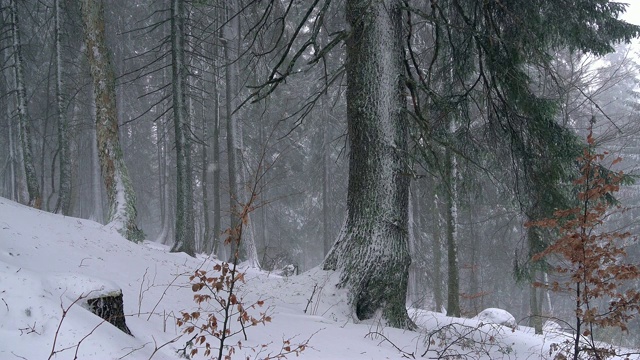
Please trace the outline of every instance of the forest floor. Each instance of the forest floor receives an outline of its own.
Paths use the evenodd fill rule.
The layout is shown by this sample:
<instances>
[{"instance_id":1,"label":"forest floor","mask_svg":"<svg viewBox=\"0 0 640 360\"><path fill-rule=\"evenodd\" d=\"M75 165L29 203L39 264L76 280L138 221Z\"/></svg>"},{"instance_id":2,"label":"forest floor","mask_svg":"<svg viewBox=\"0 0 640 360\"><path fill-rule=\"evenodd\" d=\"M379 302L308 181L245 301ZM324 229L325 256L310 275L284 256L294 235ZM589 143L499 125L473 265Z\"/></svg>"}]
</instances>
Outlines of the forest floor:
<instances>
[{"instance_id":1,"label":"forest floor","mask_svg":"<svg viewBox=\"0 0 640 360\"><path fill-rule=\"evenodd\" d=\"M135 244L124 239L114 230L94 222L42 212L0 198L0 359L179 359L184 352L190 353L194 348L185 345L196 333L185 335L175 320L184 312L201 312L200 325L215 304L206 302L197 307L189 278L196 269L208 270L207 276L217 275L213 268L219 261L203 256L193 258L181 253L170 253L167 247L150 242ZM567 345L568 335L556 329L543 335L535 335L530 327L518 326L514 328L489 323L485 320L452 318L442 314L416 309L408 310L421 331L405 331L386 327L376 322L354 322L346 305L346 293L335 288L336 274L314 269L297 276L285 277L253 269L241 268L246 280L235 289L249 316L270 321L246 328L246 341L236 315L230 317L231 332L240 331L224 343L234 347L231 359L261 359L285 354L286 358L319 359L365 359L450 358L455 355L462 359L552 359ZM134 336L129 336L88 311L85 297L122 288L127 325ZM217 340L210 334L207 339L217 359ZM203 358L204 348L199 347L198 354L192 358ZM218 313L219 327L224 317ZM632 355L631 359L640 359L640 355ZM264 304L250 308L259 302Z\"/></svg>"}]
</instances>

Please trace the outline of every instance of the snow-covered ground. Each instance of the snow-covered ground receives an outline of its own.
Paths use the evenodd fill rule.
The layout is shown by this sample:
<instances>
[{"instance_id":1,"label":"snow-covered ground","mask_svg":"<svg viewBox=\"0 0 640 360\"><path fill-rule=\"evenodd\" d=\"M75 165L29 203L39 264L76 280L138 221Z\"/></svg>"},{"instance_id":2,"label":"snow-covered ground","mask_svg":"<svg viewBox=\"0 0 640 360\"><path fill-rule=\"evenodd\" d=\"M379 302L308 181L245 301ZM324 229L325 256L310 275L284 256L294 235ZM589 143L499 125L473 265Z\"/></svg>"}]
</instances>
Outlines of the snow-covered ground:
<instances>
[{"instance_id":1,"label":"snow-covered ground","mask_svg":"<svg viewBox=\"0 0 640 360\"><path fill-rule=\"evenodd\" d=\"M207 269L211 275L216 261L203 256L196 258L168 252L168 248L149 242L139 245L128 242L114 230L91 221L61 216L31 209L0 197L0 359L178 359L180 350L193 335L183 335L174 318L182 313L198 310L189 280L195 269ZM563 333L535 335L530 328L489 324L509 317L498 309L491 310L484 316L473 319L459 319L412 308L409 313L423 330L414 332L383 327L376 323L354 323L346 306L346 293L335 288L336 275L316 269L294 277L284 277L244 268L246 281L237 291L247 305L263 299L264 307L248 310L255 318L265 311L272 321L246 329L248 341L240 333L226 343L234 346L240 340L232 359L261 359L281 352L285 345L295 350L297 344L309 343L299 356L304 359L374 359L439 358L456 353L467 359L538 359L553 358L554 349L567 338ZM89 312L83 297L112 292L122 288L127 324L134 336L127 335ZM233 317L232 323L237 330L237 321ZM287 358L297 358L293 352ZM290 345L282 344L290 338Z\"/></svg>"}]
</instances>

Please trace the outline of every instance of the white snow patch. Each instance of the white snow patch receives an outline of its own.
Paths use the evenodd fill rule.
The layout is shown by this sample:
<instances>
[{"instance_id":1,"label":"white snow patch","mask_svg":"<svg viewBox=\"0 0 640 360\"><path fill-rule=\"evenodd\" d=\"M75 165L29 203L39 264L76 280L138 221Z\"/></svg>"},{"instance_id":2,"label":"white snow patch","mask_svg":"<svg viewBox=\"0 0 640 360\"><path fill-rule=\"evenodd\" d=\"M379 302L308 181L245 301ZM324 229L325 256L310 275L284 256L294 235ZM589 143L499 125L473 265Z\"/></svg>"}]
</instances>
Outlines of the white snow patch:
<instances>
[{"instance_id":1,"label":"white snow patch","mask_svg":"<svg viewBox=\"0 0 640 360\"><path fill-rule=\"evenodd\" d=\"M479 313L475 318L485 323L495 324L507 326L513 328L517 328L517 323L514 316L505 310L496 308L487 308Z\"/></svg>"},{"instance_id":2,"label":"white snow patch","mask_svg":"<svg viewBox=\"0 0 640 360\"><path fill-rule=\"evenodd\" d=\"M91 221L56 215L32 209L0 198L0 359L48 359L52 349L70 348L53 356L58 360L74 359L74 352L78 351L77 359L179 359L178 352L192 336L183 336L173 317L183 312L197 310L188 278L197 267L210 270L215 260L202 256L192 258L183 254L170 253L166 246L151 243L135 244L126 240L114 230ZM478 352L477 359L553 359L550 345L568 339L566 334L535 335L532 330L524 327L514 330L477 319L462 319L418 309L409 309L409 313L422 330L413 332L384 327L377 324L354 324L345 289L335 288L340 274L315 268L297 276L283 277L244 267L246 282L239 285L237 295L247 303L263 300L266 306L252 310L270 313L272 322L247 329L248 341L238 337L232 338L229 344L242 340L242 349L237 348L233 359L259 359L280 351L282 340L294 337L293 344L309 339L310 347L299 356L303 360L342 359L364 360L381 359L402 360L412 353L419 359L428 348L425 358L435 357L445 348L462 354L469 350L452 343L458 334L473 330L466 336L485 347L486 352ZM109 292L122 289L127 324L135 337L127 335L72 301L87 291ZM426 340L439 334L443 335L432 346ZM260 356L252 350L268 344ZM167 343L153 355L155 348ZM69 310L62 320L63 309Z\"/></svg>"}]
</instances>

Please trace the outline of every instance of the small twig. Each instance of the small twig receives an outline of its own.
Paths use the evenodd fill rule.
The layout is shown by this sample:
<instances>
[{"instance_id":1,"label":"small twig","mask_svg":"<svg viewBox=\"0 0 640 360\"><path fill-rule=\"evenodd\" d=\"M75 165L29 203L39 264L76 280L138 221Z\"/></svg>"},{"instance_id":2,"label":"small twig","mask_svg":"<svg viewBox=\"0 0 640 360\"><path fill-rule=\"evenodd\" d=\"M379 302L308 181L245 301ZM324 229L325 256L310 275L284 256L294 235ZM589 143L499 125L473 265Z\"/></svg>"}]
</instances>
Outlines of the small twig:
<instances>
[{"instance_id":1,"label":"small twig","mask_svg":"<svg viewBox=\"0 0 640 360\"><path fill-rule=\"evenodd\" d=\"M314 284L314 289L313 287L312 293L309 299L308 300L306 307L305 306L304 313L306 314L309 307L313 299L313 297L315 294L317 288L317 284L318 283Z\"/></svg>"},{"instance_id":2,"label":"small twig","mask_svg":"<svg viewBox=\"0 0 640 360\"><path fill-rule=\"evenodd\" d=\"M167 291L180 276L185 275L183 274L178 274L166 287L163 292L160 298L155 305L151 311L147 319L147 321L150 320L151 316L155 313L156 308L158 307L160 303L163 299L166 294Z\"/></svg>"},{"instance_id":3,"label":"small twig","mask_svg":"<svg viewBox=\"0 0 640 360\"><path fill-rule=\"evenodd\" d=\"M383 342L385 341L391 344L397 351L401 353L403 357L415 359L415 357L414 353L409 353L401 349L394 343L383 334L379 332L375 331L372 331L365 335L365 339L368 336L372 338L373 340L373 335L376 335L382 337L384 341Z\"/></svg>"},{"instance_id":4,"label":"small twig","mask_svg":"<svg viewBox=\"0 0 640 360\"><path fill-rule=\"evenodd\" d=\"M79 267L80 267L87 266L83 264L84 260L90 259L92 258L90 258L86 257L88 258L83 258L78 266Z\"/></svg>"},{"instance_id":5,"label":"small twig","mask_svg":"<svg viewBox=\"0 0 640 360\"><path fill-rule=\"evenodd\" d=\"M138 300L138 317L140 317L141 311L141 306L143 298L143 286L145 282L146 278L147 272L149 268L147 267L142 277L142 282L141 280L140 286Z\"/></svg>"},{"instance_id":6,"label":"small twig","mask_svg":"<svg viewBox=\"0 0 640 360\"><path fill-rule=\"evenodd\" d=\"M17 357L21 359L28 360L28 359L22 356L18 355L12 351L11 354L15 356L16 357Z\"/></svg>"},{"instance_id":7,"label":"small twig","mask_svg":"<svg viewBox=\"0 0 640 360\"><path fill-rule=\"evenodd\" d=\"M149 342L142 344L140 347L136 348L134 348L124 355L118 358L118 360L120 360L132 354L133 353L142 349L148 344L150 344L150 342Z\"/></svg>"},{"instance_id":8,"label":"small twig","mask_svg":"<svg viewBox=\"0 0 640 360\"><path fill-rule=\"evenodd\" d=\"M82 342L86 339L91 335L93 334L96 329L104 323L107 321L105 320L103 320L95 326L92 330L83 337L81 339L75 346L76 349L74 355L74 360L77 360L78 358L78 354L79 348ZM64 348L63 350L60 351L64 351Z\"/></svg>"},{"instance_id":9,"label":"small twig","mask_svg":"<svg viewBox=\"0 0 640 360\"><path fill-rule=\"evenodd\" d=\"M66 309L62 304L62 294L60 297L61 302L60 304L62 311L62 315L55 333L52 345L51 352L48 358L49 360L54 357L56 353L66 350L66 349L61 350L57 351L55 350L58 337L61 327L63 323L70 308L78 302L87 297L90 293L86 294L82 294L76 298Z\"/></svg>"},{"instance_id":10,"label":"small twig","mask_svg":"<svg viewBox=\"0 0 640 360\"><path fill-rule=\"evenodd\" d=\"M38 335L42 335L35 329L36 325L36 323L35 321L33 325L29 325L25 328L21 328L19 329L21 333L20 335L29 334L34 333Z\"/></svg>"},{"instance_id":11,"label":"small twig","mask_svg":"<svg viewBox=\"0 0 640 360\"><path fill-rule=\"evenodd\" d=\"M167 342L158 347L155 339L152 335L152 337L154 341L154 346L155 348L153 352L148 359L149 360L151 360L156 353L161 349L167 345L175 342L183 336L181 335L178 336Z\"/></svg>"}]
</instances>

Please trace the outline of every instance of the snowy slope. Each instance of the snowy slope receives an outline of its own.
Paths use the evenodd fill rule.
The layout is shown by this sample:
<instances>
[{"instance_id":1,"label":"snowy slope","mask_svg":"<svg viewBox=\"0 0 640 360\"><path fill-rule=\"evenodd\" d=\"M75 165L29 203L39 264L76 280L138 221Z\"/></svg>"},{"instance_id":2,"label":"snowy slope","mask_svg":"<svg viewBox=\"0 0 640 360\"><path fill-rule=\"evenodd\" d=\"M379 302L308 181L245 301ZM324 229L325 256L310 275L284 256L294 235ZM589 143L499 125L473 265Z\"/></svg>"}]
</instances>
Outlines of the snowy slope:
<instances>
[{"instance_id":1,"label":"snowy slope","mask_svg":"<svg viewBox=\"0 0 640 360\"><path fill-rule=\"evenodd\" d=\"M196 268L211 269L215 262L203 256L195 259L182 254L169 253L167 248L153 243L133 244L122 238L116 231L91 221L65 217L31 209L0 197L0 359L75 359L110 359L179 359L178 352L192 336L183 335L175 320L181 311L197 310L188 278ZM229 344L243 341L233 358L259 359L281 351L283 339L292 339L291 345L307 341L310 347L299 355L304 359L404 359L412 355L418 358L430 347L425 359L457 351L471 359L530 359L549 358L551 344L562 342L564 334L536 336L527 327L516 330L501 326L486 324L478 319L456 319L421 310L410 310L416 322L427 330L412 332L386 328L374 323L355 324L349 315L344 291L335 289L336 275L315 269L301 275L287 278L249 269L246 273L246 281L237 291L247 304L264 299L265 305L253 313L268 311L272 322L247 329L248 340L235 336ZM125 334L86 310L82 299L73 304L82 295L113 291L122 288L127 323L134 337ZM438 328L445 329L429 337L430 331ZM468 340L459 340L460 334L467 334ZM63 312L69 308L62 322Z\"/></svg>"}]
</instances>

